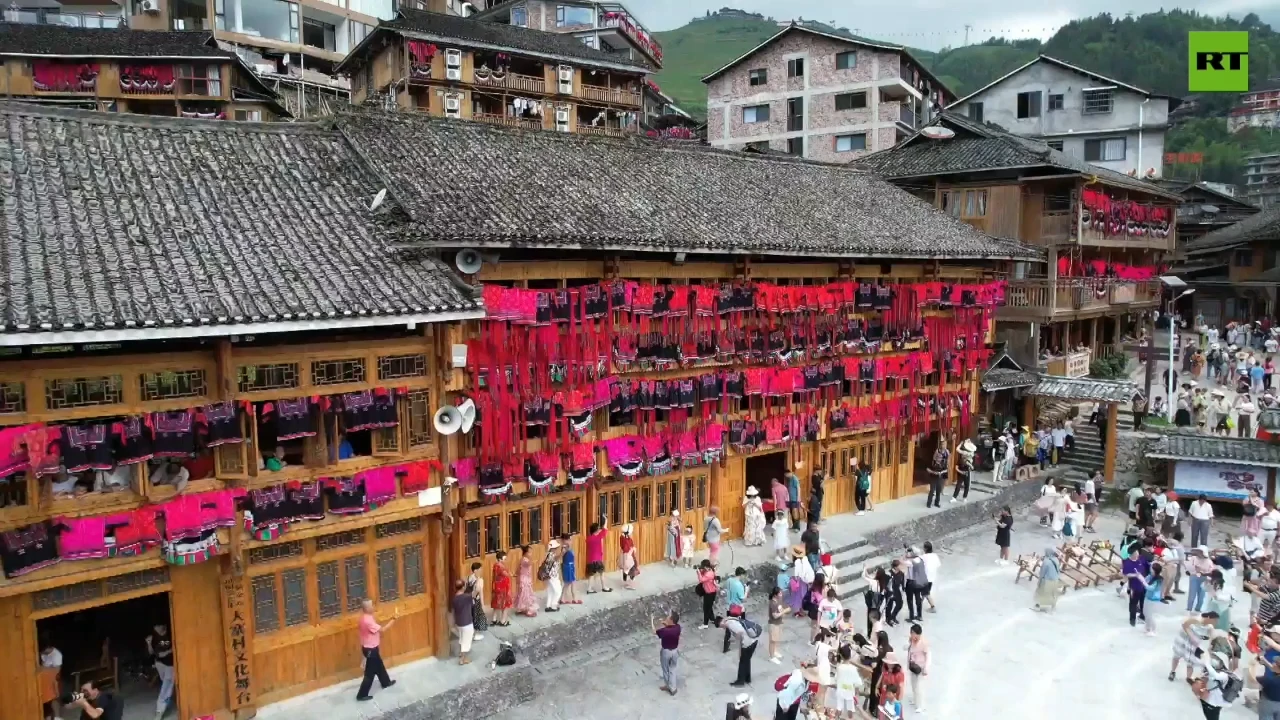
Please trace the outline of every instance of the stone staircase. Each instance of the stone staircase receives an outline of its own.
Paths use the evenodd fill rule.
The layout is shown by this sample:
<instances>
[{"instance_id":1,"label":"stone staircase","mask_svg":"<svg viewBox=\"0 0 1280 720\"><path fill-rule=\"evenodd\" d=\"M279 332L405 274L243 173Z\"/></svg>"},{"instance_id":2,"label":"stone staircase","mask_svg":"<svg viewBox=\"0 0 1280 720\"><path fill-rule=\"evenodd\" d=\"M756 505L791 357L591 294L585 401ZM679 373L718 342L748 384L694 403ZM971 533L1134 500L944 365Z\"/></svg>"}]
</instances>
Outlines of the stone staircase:
<instances>
[{"instance_id":1,"label":"stone staircase","mask_svg":"<svg viewBox=\"0 0 1280 720\"><path fill-rule=\"evenodd\" d=\"M1062 482L1070 483L1077 482L1084 483L1095 471L1104 467L1105 459L1097 427L1088 422L1089 418L1085 415L1075 421L1075 449L1066 453L1059 465L1059 476ZM1132 419L1121 417L1120 423L1129 422L1131 427Z\"/></svg>"}]
</instances>

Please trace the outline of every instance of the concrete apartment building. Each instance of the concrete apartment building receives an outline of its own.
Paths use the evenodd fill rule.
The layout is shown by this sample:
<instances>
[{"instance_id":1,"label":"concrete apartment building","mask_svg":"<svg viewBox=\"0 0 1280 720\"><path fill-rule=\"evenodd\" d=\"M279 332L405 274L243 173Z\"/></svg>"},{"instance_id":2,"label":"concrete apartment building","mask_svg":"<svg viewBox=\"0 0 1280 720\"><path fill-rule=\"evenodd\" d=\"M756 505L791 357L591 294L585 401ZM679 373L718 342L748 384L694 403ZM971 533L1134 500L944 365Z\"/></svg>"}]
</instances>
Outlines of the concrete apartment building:
<instances>
[{"instance_id":1,"label":"concrete apartment building","mask_svg":"<svg viewBox=\"0 0 1280 720\"><path fill-rule=\"evenodd\" d=\"M993 123L1012 133L1044 140L1049 146L1076 158L1116 172L1150 178L1161 176L1169 112L1177 99L1145 90L1044 55L1040 56L949 106L948 110L961 113L978 122Z\"/></svg>"},{"instance_id":2,"label":"concrete apartment building","mask_svg":"<svg viewBox=\"0 0 1280 720\"><path fill-rule=\"evenodd\" d=\"M875 151L887 149L916 132L955 96L902 47L872 42L851 36L831 34L792 24L744 55L702 79L708 87L707 141L715 147L783 152L826 162L849 162Z\"/></svg>"},{"instance_id":3,"label":"concrete apartment building","mask_svg":"<svg viewBox=\"0 0 1280 720\"><path fill-rule=\"evenodd\" d=\"M1280 203L1280 153L1251 155L1244 160L1245 185L1243 194L1245 201L1262 208L1270 207Z\"/></svg>"}]
</instances>

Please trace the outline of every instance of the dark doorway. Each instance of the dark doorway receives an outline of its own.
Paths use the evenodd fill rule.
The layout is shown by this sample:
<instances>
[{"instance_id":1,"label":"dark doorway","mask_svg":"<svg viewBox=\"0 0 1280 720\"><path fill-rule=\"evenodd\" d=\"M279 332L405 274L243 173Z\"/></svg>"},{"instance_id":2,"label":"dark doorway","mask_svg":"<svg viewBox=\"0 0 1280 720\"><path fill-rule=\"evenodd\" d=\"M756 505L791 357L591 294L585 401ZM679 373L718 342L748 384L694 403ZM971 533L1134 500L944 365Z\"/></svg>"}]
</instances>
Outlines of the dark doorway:
<instances>
[{"instance_id":1,"label":"dark doorway","mask_svg":"<svg viewBox=\"0 0 1280 720\"><path fill-rule=\"evenodd\" d=\"M764 501L772 498L772 479L784 480L788 469L787 459L789 454L785 451L780 451L754 457L746 458L746 487L755 487Z\"/></svg>"},{"instance_id":2,"label":"dark doorway","mask_svg":"<svg viewBox=\"0 0 1280 720\"><path fill-rule=\"evenodd\" d=\"M916 444L916 450L914 456L912 478L913 487L928 487L931 477L927 471L932 462L934 454L938 448L941 437L939 431L932 431L923 437Z\"/></svg>"}]
</instances>

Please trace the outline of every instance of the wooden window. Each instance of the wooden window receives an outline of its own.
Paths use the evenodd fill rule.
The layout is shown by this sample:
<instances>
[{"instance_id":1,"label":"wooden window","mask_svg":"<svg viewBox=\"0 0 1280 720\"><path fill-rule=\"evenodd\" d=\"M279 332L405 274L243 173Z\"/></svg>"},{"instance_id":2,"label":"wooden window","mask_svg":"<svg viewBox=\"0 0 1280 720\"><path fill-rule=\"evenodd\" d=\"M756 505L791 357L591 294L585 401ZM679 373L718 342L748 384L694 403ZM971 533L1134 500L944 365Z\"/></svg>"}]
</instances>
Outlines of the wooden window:
<instances>
[{"instance_id":1,"label":"wooden window","mask_svg":"<svg viewBox=\"0 0 1280 720\"><path fill-rule=\"evenodd\" d=\"M627 489L627 523L633 523L638 521L640 513L639 488L632 488Z\"/></svg>"},{"instance_id":2,"label":"wooden window","mask_svg":"<svg viewBox=\"0 0 1280 720\"><path fill-rule=\"evenodd\" d=\"M481 547L481 526L479 518L470 518L465 521L464 527L465 543L465 558L475 558L480 557L482 553Z\"/></svg>"},{"instance_id":3,"label":"wooden window","mask_svg":"<svg viewBox=\"0 0 1280 720\"><path fill-rule=\"evenodd\" d=\"M361 544L365 542L365 531L361 529L333 533L317 537L316 542L316 547L317 551L321 551L332 550L344 547Z\"/></svg>"},{"instance_id":4,"label":"wooden window","mask_svg":"<svg viewBox=\"0 0 1280 720\"><path fill-rule=\"evenodd\" d=\"M684 506L686 511L692 511L696 509L696 482L694 477L687 477L684 481Z\"/></svg>"},{"instance_id":5,"label":"wooden window","mask_svg":"<svg viewBox=\"0 0 1280 720\"><path fill-rule=\"evenodd\" d=\"M350 358L346 359L320 360L311 362L311 376L312 384L318 386L365 382L366 378L365 362L363 358Z\"/></svg>"},{"instance_id":6,"label":"wooden window","mask_svg":"<svg viewBox=\"0 0 1280 720\"><path fill-rule=\"evenodd\" d=\"M251 583L251 594L253 606L254 624L254 632L259 635L277 631L280 627L279 612L275 579L275 575L265 575L252 578Z\"/></svg>"},{"instance_id":7,"label":"wooden window","mask_svg":"<svg viewBox=\"0 0 1280 720\"><path fill-rule=\"evenodd\" d=\"M838 476L842 476L846 473L849 466L850 450L848 449L842 449L839 453L839 461L838 466L832 474Z\"/></svg>"},{"instance_id":8,"label":"wooden window","mask_svg":"<svg viewBox=\"0 0 1280 720\"><path fill-rule=\"evenodd\" d=\"M24 382L16 381L0 382L0 415L23 413L27 411L27 407Z\"/></svg>"},{"instance_id":9,"label":"wooden window","mask_svg":"<svg viewBox=\"0 0 1280 720\"><path fill-rule=\"evenodd\" d=\"M668 512L672 510L679 510L680 506L680 479L672 479L667 483L668 487Z\"/></svg>"},{"instance_id":10,"label":"wooden window","mask_svg":"<svg viewBox=\"0 0 1280 720\"><path fill-rule=\"evenodd\" d=\"M857 55L856 51L841 52L836 54L836 70L844 70L855 69L857 65Z\"/></svg>"},{"instance_id":11,"label":"wooden window","mask_svg":"<svg viewBox=\"0 0 1280 720\"><path fill-rule=\"evenodd\" d=\"M1234 250L1233 254L1232 265L1236 267L1240 267L1244 268L1251 267L1253 263L1253 250L1248 248Z\"/></svg>"},{"instance_id":12,"label":"wooden window","mask_svg":"<svg viewBox=\"0 0 1280 720\"><path fill-rule=\"evenodd\" d=\"M199 65L184 64L175 66L175 79L177 83L177 95L196 95L208 97L221 97L221 71L219 66L215 64Z\"/></svg>"},{"instance_id":13,"label":"wooden window","mask_svg":"<svg viewBox=\"0 0 1280 720\"><path fill-rule=\"evenodd\" d=\"M403 563L404 593L406 597L425 594L425 583L423 561L423 546L419 543L412 543L401 548Z\"/></svg>"},{"instance_id":14,"label":"wooden window","mask_svg":"<svg viewBox=\"0 0 1280 720\"><path fill-rule=\"evenodd\" d=\"M903 441L898 441L899 457L899 463L904 464L908 462L910 449L910 444Z\"/></svg>"},{"instance_id":15,"label":"wooden window","mask_svg":"<svg viewBox=\"0 0 1280 720\"><path fill-rule=\"evenodd\" d=\"M123 380L121 374L104 376L50 379L45 381L46 407L51 410L58 410L117 404L123 401Z\"/></svg>"},{"instance_id":16,"label":"wooden window","mask_svg":"<svg viewBox=\"0 0 1280 720\"><path fill-rule=\"evenodd\" d=\"M834 96L835 109L839 111L861 109L867 108L867 93L864 91L838 94Z\"/></svg>"},{"instance_id":17,"label":"wooden window","mask_svg":"<svg viewBox=\"0 0 1280 720\"><path fill-rule=\"evenodd\" d=\"M385 380L418 377L426 377L427 362L425 354L408 354L402 355L382 356L378 358L378 380Z\"/></svg>"},{"instance_id":18,"label":"wooden window","mask_svg":"<svg viewBox=\"0 0 1280 720\"><path fill-rule=\"evenodd\" d=\"M502 549L501 526L501 515L493 514L485 517L483 522L484 526L484 554L490 554L495 553Z\"/></svg>"},{"instance_id":19,"label":"wooden window","mask_svg":"<svg viewBox=\"0 0 1280 720\"><path fill-rule=\"evenodd\" d=\"M34 593L32 602L34 610L44 610L97 599L103 596L103 583L99 581L88 581L49 589Z\"/></svg>"},{"instance_id":20,"label":"wooden window","mask_svg":"<svg viewBox=\"0 0 1280 720\"><path fill-rule=\"evenodd\" d=\"M266 563L283 559L302 556L304 550L302 541L291 541L254 548L249 551L249 563L253 565Z\"/></svg>"},{"instance_id":21,"label":"wooden window","mask_svg":"<svg viewBox=\"0 0 1280 720\"><path fill-rule=\"evenodd\" d=\"M947 190L942 192L942 210L957 218L976 218L985 217L987 213L987 190Z\"/></svg>"},{"instance_id":22,"label":"wooden window","mask_svg":"<svg viewBox=\"0 0 1280 720\"><path fill-rule=\"evenodd\" d=\"M652 488L649 484L640 488L640 519L647 520L653 518L652 509Z\"/></svg>"},{"instance_id":23,"label":"wooden window","mask_svg":"<svg viewBox=\"0 0 1280 720\"><path fill-rule=\"evenodd\" d=\"M375 526L375 538L380 539L397 535L412 533L421 531L422 527L422 518L418 516L382 524Z\"/></svg>"},{"instance_id":24,"label":"wooden window","mask_svg":"<svg viewBox=\"0 0 1280 720\"><path fill-rule=\"evenodd\" d=\"M550 504L550 538L556 539L563 535L566 528L565 519L565 503L559 502Z\"/></svg>"},{"instance_id":25,"label":"wooden window","mask_svg":"<svg viewBox=\"0 0 1280 720\"><path fill-rule=\"evenodd\" d=\"M307 578L306 568L295 568L286 570L281 573L281 585L284 602L284 623L287 628L308 623L310 619L306 594Z\"/></svg>"},{"instance_id":26,"label":"wooden window","mask_svg":"<svg viewBox=\"0 0 1280 720\"><path fill-rule=\"evenodd\" d=\"M190 370L143 373L139 376L140 394L141 400L146 401L173 399L192 397L201 397L207 394L207 383L206 374L203 369L192 369Z\"/></svg>"},{"instance_id":27,"label":"wooden window","mask_svg":"<svg viewBox=\"0 0 1280 720\"><path fill-rule=\"evenodd\" d=\"M805 63L804 58L794 58L787 61L787 75L792 78L803 77L805 73Z\"/></svg>"},{"instance_id":28,"label":"wooden window","mask_svg":"<svg viewBox=\"0 0 1280 720\"><path fill-rule=\"evenodd\" d=\"M338 616L343 612L343 605L339 583L338 561L328 561L317 564L316 569L318 607L320 620Z\"/></svg>"},{"instance_id":29,"label":"wooden window","mask_svg":"<svg viewBox=\"0 0 1280 720\"><path fill-rule=\"evenodd\" d=\"M377 456L398 455L400 451L399 444L399 427L392 427L390 428L381 428L373 430L370 435L373 456Z\"/></svg>"},{"instance_id":30,"label":"wooden window","mask_svg":"<svg viewBox=\"0 0 1280 720\"><path fill-rule=\"evenodd\" d=\"M749 86L759 86L767 84L768 73L767 69L762 68L750 70L748 74L749 78Z\"/></svg>"},{"instance_id":31,"label":"wooden window","mask_svg":"<svg viewBox=\"0 0 1280 720\"><path fill-rule=\"evenodd\" d=\"M364 555L356 555L344 559L345 586L346 592L346 607L348 612L358 611L364 599L368 598L367 585L366 559Z\"/></svg>"},{"instance_id":32,"label":"wooden window","mask_svg":"<svg viewBox=\"0 0 1280 720\"><path fill-rule=\"evenodd\" d=\"M299 367L297 363L276 363L278 364L255 365L242 366L238 368L237 375L238 379L237 383L238 391L242 393L258 391L297 388L299 384Z\"/></svg>"},{"instance_id":33,"label":"wooden window","mask_svg":"<svg viewBox=\"0 0 1280 720\"><path fill-rule=\"evenodd\" d=\"M969 119L980 124L984 122L984 104L981 102L970 102L967 106L967 114Z\"/></svg>"},{"instance_id":34,"label":"wooden window","mask_svg":"<svg viewBox=\"0 0 1280 720\"><path fill-rule=\"evenodd\" d=\"M0 509L27 506L30 501L30 495L28 491L28 476L26 472L21 472L0 478Z\"/></svg>"},{"instance_id":35,"label":"wooden window","mask_svg":"<svg viewBox=\"0 0 1280 720\"><path fill-rule=\"evenodd\" d=\"M880 464L882 466L887 466L891 464L891 458L890 443L888 440L884 440L879 444Z\"/></svg>"},{"instance_id":36,"label":"wooden window","mask_svg":"<svg viewBox=\"0 0 1280 720\"><path fill-rule=\"evenodd\" d=\"M582 531L581 502L580 498L576 498L568 500L568 515L567 532L570 534L577 534Z\"/></svg>"},{"instance_id":37,"label":"wooden window","mask_svg":"<svg viewBox=\"0 0 1280 720\"><path fill-rule=\"evenodd\" d=\"M696 478L697 488L697 508L706 508L708 504L708 491L707 478L704 474Z\"/></svg>"},{"instance_id":38,"label":"wooden window","mask_svg":"<svg viewBox=\"0 0 1280 720\"><path fill-rule=\"evenodd\" d=\"M380 550L376 553L376 564L378 575L378 596L380 602L389 602L399 598L399 580L398 549L393 547Z\"/></svg>"},{"instance_id":39,"label":"wooden window","mask_svg":"<svg viewBox=\"0 0 1280 720\"><path fill-rule=\"evenodd\" d=\"M517 510L509 512L507 517L508 535L508 540L507 547L512 549L520 547L524 545L524 511Z\"/></svg>"},{"instance_id":40,"label":"wooden window","mask_svg":"<svg viewBox=\"0 0 1280 720\"><path fill-rule=\"evenodd\" d=\"M105 588L107 596L131 592L145 588L163 584L169 581L168 571L166 567L145 570L107 578L105 582Z\"/></svg>"},{"instance_id":41,"label":"wooden window","mask_svg":"<svg viewBox=\"0 0 1280 720\"><path fill-rule=\"evenodd\" d=\"M220 476L244 476L247 472L246 454L248 443L227 443L214 447L214 453L216 468L216 474Z\"/></svg>"},{"instance_id":42,"label":"wooden window","mask_svg":"<svg viewBox=\"0 0 1280 720\"><path fill-rule=\"evenodd\" d=\"M543 540L543 513L541 507L534 507L529 509L528 514L527 544L533 545L540 544Z\"/></svg>"},{"instance_id":43,"label":"wooden window","mask_svg":"<svg viewBox=\"0 0 1280 720\"><path fill-rule=\"evenodd\" d=\"M656 484L656 514L661 517L665 517L668 513L667 504L667 485L664 481Z\"/></svg>"},{"instance_id":44,"label":"wooden window","mask_svg":"<svg viewBox=\"0 0 1280 720\"><path fill-rule=\"evenodd\" d=\"M433 412L430 402L430 393L426 390L418 390L408 393L407 399L408 413L407 411L408 440L410 447L415 447L432 444L432 424Z\"/></svg>"},{"instance_id":45,"label":"wooden window","mask_svg":"<svg viewBox=\"0 0 1280 720\"><path fill-rule=\"evenodd\" d=\"M608 524L614 526L622 524L623 509L622 504L622 494L620 490L616 490L608 493L609 498L608 509Z\"/></svg>"}]
</instances>

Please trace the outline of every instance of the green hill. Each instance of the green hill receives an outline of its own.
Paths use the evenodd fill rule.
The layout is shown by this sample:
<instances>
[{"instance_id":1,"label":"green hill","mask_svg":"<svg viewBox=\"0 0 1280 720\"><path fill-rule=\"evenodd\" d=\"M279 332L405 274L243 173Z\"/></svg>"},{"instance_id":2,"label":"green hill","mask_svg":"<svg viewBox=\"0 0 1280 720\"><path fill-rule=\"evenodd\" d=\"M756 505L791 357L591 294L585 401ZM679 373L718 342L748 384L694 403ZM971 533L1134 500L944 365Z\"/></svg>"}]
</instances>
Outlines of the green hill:
<instances>
[{"instance_id":1,"label":"green hill","mask_svg":"<svg viewBox=\"0 0 1280 720\"><path fill-rule=\"evenodd\" d=\"M701 78L752 49L778 31L776 23L752 19L711 17L692 22L676 29L655 34L663 50L663 70L656 75L655 80L665 93L673 97L682 108L698 117L706 117L706 90Z\"/></svg>"}]
</instances>

